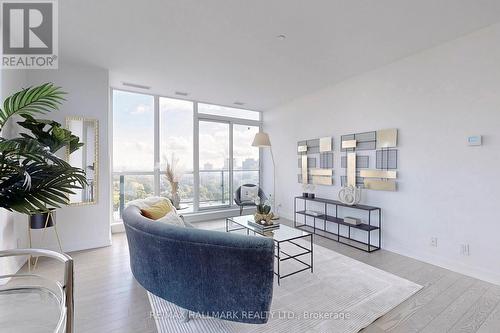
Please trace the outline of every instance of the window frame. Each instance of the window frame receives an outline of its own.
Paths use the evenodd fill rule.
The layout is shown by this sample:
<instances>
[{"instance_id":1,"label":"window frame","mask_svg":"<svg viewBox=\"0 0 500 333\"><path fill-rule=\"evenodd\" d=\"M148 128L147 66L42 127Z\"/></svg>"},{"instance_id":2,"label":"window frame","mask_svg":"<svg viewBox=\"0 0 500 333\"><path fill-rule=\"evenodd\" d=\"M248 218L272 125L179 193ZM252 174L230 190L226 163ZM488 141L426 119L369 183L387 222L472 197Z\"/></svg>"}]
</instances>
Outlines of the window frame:
<instances>
[{"instance_id":1,"label":"window frame","mask_svg":"<svg viewBox=\"0 0 500 333\"><path fill-rule=\"evenodd\" d=\"M154 196L160 195L160 179L161 175L160 162L160 98L166 98L187 101L193 103L193 212L188 214L195 214L201 212L206 212L212 210L230 209L235 207L233 182L234 178L233 151L233 125L237 124L258 127L260 132L262 129L262 112L260 111L236 107L210 103L203 101L174 97L162 94L152 93L131 89L127 89L112 87L110 89L110 113L112 118L114 111L113 101L114 91L120 91L145 95L152 96L154 100L154 168L153 172L149 171L120 172L116 171L111 166L111 196L113 199L113 182L114 176L125 175L153 175L154 179ZM200 207L199 196L200 185L199 148L199 121L209 121L229 124L229 197L230 203L227 205L219 205L212 207ZM201 113L197 112L199 103L257 112L259 113L259 120L254 120ZM259 187L262 183L262 150L259 148L259 164L258 171ZM113 138L114 124L111 120L111 133L110 133L112 145L111 150L113 154L114 145ZM112 223L117 220L112 219ZM113 160L113 156L111 156L111 161Z\"/></svg>"}]
</instances>

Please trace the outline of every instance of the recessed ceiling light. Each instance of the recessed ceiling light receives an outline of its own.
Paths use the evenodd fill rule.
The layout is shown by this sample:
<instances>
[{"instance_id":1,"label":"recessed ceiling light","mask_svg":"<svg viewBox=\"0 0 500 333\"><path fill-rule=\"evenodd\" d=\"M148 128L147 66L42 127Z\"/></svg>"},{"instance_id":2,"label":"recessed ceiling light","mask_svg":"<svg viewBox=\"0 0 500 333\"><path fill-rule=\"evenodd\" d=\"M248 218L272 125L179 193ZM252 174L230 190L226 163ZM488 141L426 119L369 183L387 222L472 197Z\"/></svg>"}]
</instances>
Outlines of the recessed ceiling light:
<instances>
[{"instance_id":1,"label":"recessed ceiling light","mask_svg":"<svg viewBox=\"0 0 500 333\"><path fill-rule=\"evenodd\" d=\"M178 91L175 91L175 94L181 96L188 96L189 94L190 93Z\"/></svg>"},{"instance_id":2,"label":"recessed ceiling light","mask_svg":"<svg viewBox=\"0 0 500 333\"><path fill-rule=\"evenodd\" d=\"M275 37L280 40L284 40L288 37L286 35L282 34L278 35Z\"/></svg>"},{"instance_id":3,"label":"recessed ceiling light","mask_svg":"<svg viewBox=\"0 0 500 333\"><path fill-rule=\"evenodd\" d=\"M235 101L234 104L240 106L242 106L246 104L243 102Z\"/></svg>"},{"instance_id":4,"label":"recessed ceiling light","mask_svg":"<svg viewBox=\"0 0 500 333\"><path fill-rule=\"evenodd\" d=\"M136 88L148 90L151 89L151 88L152 87L143 85L127 82L122 82L123 86L126 86Z\"/></svg>"}]
</instances>

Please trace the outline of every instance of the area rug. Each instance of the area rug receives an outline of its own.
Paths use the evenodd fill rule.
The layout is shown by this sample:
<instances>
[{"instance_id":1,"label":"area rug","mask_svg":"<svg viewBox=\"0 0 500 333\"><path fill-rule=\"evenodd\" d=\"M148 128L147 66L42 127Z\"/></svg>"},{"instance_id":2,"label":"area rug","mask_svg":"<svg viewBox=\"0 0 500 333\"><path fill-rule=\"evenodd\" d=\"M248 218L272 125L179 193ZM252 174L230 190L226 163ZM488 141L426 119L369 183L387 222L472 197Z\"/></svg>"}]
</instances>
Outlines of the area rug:
<instances>
[{"instance_id":1,"label":"area rug","mask_svg":"<svg viewBox=\"0 0 500 333\"><path fill-rule=\"evenodd\" d=\"M263 325L256 325L236 323L219 319L196 316L188 322L181 321L182 309L152 294L148 294L159 333L262 333L266 332L281 333L309 332L316 333L343 333L358 332L420 290L422 286L396 276L322 247L314 245L314 273L306 271L281 280L281 285L274 284L273 301L268 323ZM291 270L299 267L294 267L293 260L287 260L281 268ZM294 250L290 248L286 252Z\"/></svg>"}]
</instances>

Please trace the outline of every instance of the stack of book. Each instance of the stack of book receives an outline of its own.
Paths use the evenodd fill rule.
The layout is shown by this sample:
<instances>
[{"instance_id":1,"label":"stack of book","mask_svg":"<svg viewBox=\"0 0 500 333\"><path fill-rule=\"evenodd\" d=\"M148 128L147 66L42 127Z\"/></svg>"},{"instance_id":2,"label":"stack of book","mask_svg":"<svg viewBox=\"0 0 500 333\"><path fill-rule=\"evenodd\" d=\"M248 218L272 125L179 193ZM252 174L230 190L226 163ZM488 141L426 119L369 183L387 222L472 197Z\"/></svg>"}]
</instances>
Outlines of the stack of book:
<instances>
[{"instance_id":1,"label":"stack of book","mask_svg":"<svg viewBox=\"0 0 500 333\"><path fill-rule=\"evenodd\" d=\"M249 220L248 223L250 226L255 227L263 231L271 230L279 228L279 223L275 223L271 225L264 225L254 222L256 221Z\"/></svg>"}]
</instances>

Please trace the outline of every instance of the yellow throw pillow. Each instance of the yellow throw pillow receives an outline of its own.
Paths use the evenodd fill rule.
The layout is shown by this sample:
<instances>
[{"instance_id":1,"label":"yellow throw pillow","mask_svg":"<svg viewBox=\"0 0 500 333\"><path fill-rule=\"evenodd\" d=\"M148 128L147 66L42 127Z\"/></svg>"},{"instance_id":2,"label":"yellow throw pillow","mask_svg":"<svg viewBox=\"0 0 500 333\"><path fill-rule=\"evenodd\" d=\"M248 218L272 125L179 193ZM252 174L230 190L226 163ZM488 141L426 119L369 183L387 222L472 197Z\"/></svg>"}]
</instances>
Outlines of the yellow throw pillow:
<instances>
[{"instance_id":1,"label":"yellow throw pillow","mask_svg":"<svg viewBox=\"0 0 500 333\"><path fill-rule=\"evenodd\" d=\"M141 209L141 214L144 216L153 220L155 220L159 219L163 217L170 212L173 211L173 208L168 200L164 200L156 203L147 208Z\"/></svg>"}]
</instances>

